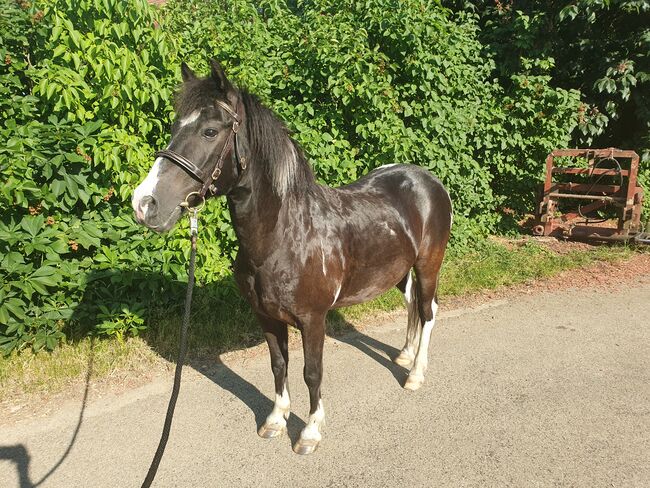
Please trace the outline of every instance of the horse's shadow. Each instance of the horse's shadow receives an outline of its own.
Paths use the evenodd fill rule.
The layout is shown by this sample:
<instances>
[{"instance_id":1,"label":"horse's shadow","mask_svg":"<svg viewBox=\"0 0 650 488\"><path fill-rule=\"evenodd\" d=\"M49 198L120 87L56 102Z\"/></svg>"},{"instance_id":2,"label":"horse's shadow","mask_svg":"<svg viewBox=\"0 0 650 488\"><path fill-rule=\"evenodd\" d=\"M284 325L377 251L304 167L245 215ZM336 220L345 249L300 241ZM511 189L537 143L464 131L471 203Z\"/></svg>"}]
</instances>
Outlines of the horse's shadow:
<instances>
[{"instance_id":1,"label":"horse's shadow","mask_svg":"<svg viewBox=\"0 0 650 488\"><path fill-rule=\"evenodd\" d=\"M248 304L239 294L231 277L220 281L196 287L192 310L192 321L189 332L190 354L189 365L223 389L229 392L249 408L253 414L257 429L261 427L273 407L273 401L255 385L222 362L206 343L213 340L215 349L220 347L213 329L232 327L232 322L220 318L236 315L241 322L241 331L229 331L236 336L228 338L234 343L253 346L264 342L263 334ZM97 289L107 289L114 283L147 284L136 288L144 291L139 296L130 294L127 299L143 303L155 303L156 307L167 306L169 312L163 321L156 323L155 317L150 317L149 329L143 336L153 350L170 361L175 362L178 349L178 330L181 320L185 284L163 278L157 273L127 271L102 272L90 278ZM328 314L327 334L354 347L388 369L401 385L406 380L407 370L391 361L400 353L397 349L359 331L336 309ZM85 324L97 324L96 296L79 304L80 316ZM305 425L305 420L292 413L288 421L288 432L292 442L297 441L300 432ZM115 304L114 309L119 310L126 308L122 297L122 302ZM104 301L103 306L105 312L107 305ZM269 375L272 375L269 360Z\"/></svg>"},{"instance_id":2,"label":"horse's shadow","mask_svg":"<svg viewBox=\"0 0 650 488\"><path fill-rule=\"evenodd\" d=\"M399 354L399 350L361 332L352 325L340 312L333 310L328 314L328 334L336 339L357 349L371 358L391 372L398 383L403 384L406 380L409 371L392 361ZM221 388L229 392L247 406L254 414L257 430L261 427L274 405L272 401L254 385L220 361L212 366L205 367L205 361L194 360L190 359L189 365L194 368ZM298 439L301 431L305 425L305 421L292 412L288 420L287 427L290 439L294 444ZM271 371L269 366L269 376Z\"/></svg>"},{"instance_id":3,"label":"horse's shadow","mask_svg":"<svg viewBox=\"0 0 650 488\"><path fill-rule=\"evenodd\" d=\"M195 287L192 320L189 332L190 352L189 365L240 400L253 412L258 429L273 408L273 402L254 385L227 366L211 351L208 343L212 341L217 348L220 335L213 333L221 327L232 327L232 322L221 318L236 315L241 322L240 330L231 330L229 339L232 343L253 346L264 342L263 334L248 304L240 295L231 277L204 285ZM165 277L159 273L141 272L129 270L112 270L93 273L87 280L93 284L93 290L114 290L120 299L111 306L118 312L134 303L133 308L151 305L164 310L166 318L158 322L155 316L149 316L149 329L143 336L151 348L170 361L175 361L178 348L178 330L181 320L185 284ZM327 334L359 350L390 371L396 380L402 385L406 379L407 370L391 361L399 354L399 350L361 332L337 310L331 310L327 318ZM82 301L73 317L92 327L99 323L102 316L111 305L107 300L100 302L104 311L100 314L99 301L95 293ZM292 440L296 440L300 429L305 425L304 420L291 414L288 429ZM120 293L118 287L127 284L130 289L140 290L139 294ZM75 335L83 336L88 330L83 330Z\"/></svg>"},{"instance_id":4,"label":"horse's shadow","mask_svg":"<svg viewBox=\"0 0 650 488\"><path fill-rule=\"evenodd\" d=\"M338 332L330 334L338 340L354 347L371 358L391 372L396 381L402 386L406 380L408 375L408 370L393 361L399 355L400 351L394 347L385 343L362 332L352 324L337 310L332 310L328 315L328 320Z\"/></svg>"},{"instance_id":5,"label":"horse's shadow","mask_svg":"<svg viewBox=\"0 0 650 488\"><path fill-rule=\"evenodd\" d=\"M199 365L197 360L190 360L189 365L198 371L222 389L229 392L249 408L254 415L256 427L258 430L264 423L268 414L272 411L274 403L254 385L244 378L235 372L225 364L221 362L210 366L206 368L203 364ZM293 445L298 439L301 431L306 425L303 419L299 417L292 412L287 421L287 433ZM269 374L271 374L270 367Z\"/></svg>"},{"instance_id":6,"label":"horse's shadow","mask_svg":"<svg viewBox=\"0 0 650 488\"><path fill-rule=\"evenodd\" d=\"M117 315L125 309L137 310L155 303L156 307L167 306L165 326L158 327L153 316L149 316L149 330L142 334L149 346L166 359L176 362L178 327L181 321L184 290L185 284L163 277L158 273L151 273L129 270L109 270L91 274L87 279L92 285L73 314L67 334L71 341L78 341L90 332L98 331L101 324L105 322L107 310L114 308ZM197 355L190 354L188 365L242 402L253 413L257 430L261 426L273 408L273 401L255 385L219 360L218 356L204 353ZM213 303L208 313L212 317L228 316L233 305L240 308L243 326L240 338L234 338L233 342L245 342L249 347L264 342L263 336L248 306L238 294L233 298L234 284L228 279L196 288L194 311L204 304ZM396 380L401 384L406 380L407 370L391 361L400 352L395 348L359 331L339 312L335 310L329 313L327 334L359 350L390 371ZM31 481L29 471L31 456L24 444L0 446L0 460L9 460L15 464L20 488L35 488L58 469L67 458L75 442L83 421L89 384L92 374L92 352L86 374L86 389L80 410L79 419L74 429L68 446L57 463L50 468L44 478L35 483ZM190 329L190 350L205 333L200 327L219 327L219 321L193 320L194 324ZM306 421L292 412L288 420L287 428L290 441L295 444ZM98 299L97 289L104 293L116 293L119 299L114 302Z\"/></svg>"},{"instance_id":7,"label":"horse's shadow","mask_svg":"<svg viewBox=\"0 0 650 488\"><path fill-rule=\"evenodd\" d=\"M31 457L28 450L24 444L6 445L0 445L0 460L6 460L14 462L18 475L19 488L36 488L45 482L51 475L55 473L68 457L75 443L82 426L88 398L90 382L92 376L95 347L95 341L92 337L89 345L90 349L86 371L84 392L77 423L73 430L72 434L67 447L58 460L36 483L32 482L29 472Z\"/></svg>"}]
</instances>

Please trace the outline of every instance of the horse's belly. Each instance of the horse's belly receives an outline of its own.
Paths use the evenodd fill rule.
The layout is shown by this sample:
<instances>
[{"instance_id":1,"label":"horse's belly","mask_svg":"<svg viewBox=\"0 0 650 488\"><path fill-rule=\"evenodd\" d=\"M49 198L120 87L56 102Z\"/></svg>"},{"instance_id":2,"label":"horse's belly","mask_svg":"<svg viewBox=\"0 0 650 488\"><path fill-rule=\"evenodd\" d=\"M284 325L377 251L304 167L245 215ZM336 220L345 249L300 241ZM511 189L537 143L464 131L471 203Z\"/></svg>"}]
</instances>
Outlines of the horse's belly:
<instances>
[{"instance_id":1,"label":"horse's belly","mask_svg":"<svg viewBox=\"0 0 650 488\"><path fill-rule=\"evenodd\" d=\"M344 284L337 299L332 308L336 308L358 304L371 300L393 287L405 276L413 265L413 261L405 256L382 262L378 261L372 266L367 266L357 267L349 273L344 280Z\"/></svg>"}]
</instances>

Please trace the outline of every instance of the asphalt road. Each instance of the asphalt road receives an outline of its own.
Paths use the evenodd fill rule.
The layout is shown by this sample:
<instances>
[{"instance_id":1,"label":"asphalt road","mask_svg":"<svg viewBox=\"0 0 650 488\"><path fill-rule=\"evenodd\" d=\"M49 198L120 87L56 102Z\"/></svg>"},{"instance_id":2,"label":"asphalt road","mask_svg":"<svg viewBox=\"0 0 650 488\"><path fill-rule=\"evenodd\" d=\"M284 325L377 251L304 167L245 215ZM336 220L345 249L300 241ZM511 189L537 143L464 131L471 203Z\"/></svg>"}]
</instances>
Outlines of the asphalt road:
<instances>
[{"instance_id":1,"label":"asphalt road","mask_svg":"<svg viewBox=\"0 0 650 488\"><path fill-rule=\"evenodd\" d=\"M207 369L187 369L170 440L154 487L488 487L495 486L650 487L650 282L646 280L613 292L586 289L514 297L473 309L442 312L432 338L426 385L414 393L401 389L407 372L389 360L403 343L405 319L377 326L339 340L327 339L323 393L327 422L321 447L313 456L298 456L290 450L308 414L307 390L301 379L302 362L300 349L292 351L291 372L292 413L288 436L271 440L259 439L255 429L272 408L273 383L267 354L244 354ZM40 487L139 487L157 445L170 388L168 377L122 395L105 397L88 405L74 443L69 447L78 420L81 399L71 399L71 404L48 418L26 421L0 429L0 487L33 487L69 453Z\"/></svg>"}]
</instances>

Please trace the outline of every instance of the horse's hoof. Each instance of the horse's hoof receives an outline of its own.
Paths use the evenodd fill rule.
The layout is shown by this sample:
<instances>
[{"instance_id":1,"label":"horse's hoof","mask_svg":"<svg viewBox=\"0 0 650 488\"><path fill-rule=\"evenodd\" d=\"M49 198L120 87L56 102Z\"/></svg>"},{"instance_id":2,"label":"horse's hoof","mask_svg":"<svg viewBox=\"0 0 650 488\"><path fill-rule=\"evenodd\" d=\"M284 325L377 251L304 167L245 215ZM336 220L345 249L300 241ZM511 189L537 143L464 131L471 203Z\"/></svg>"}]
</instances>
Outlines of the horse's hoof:
<instances>
[{"instance_id":1,"label":"horse's hoof","mask_svg":"<svg viewBox=\"0 0 650 488\"><path fill-rule=\"evenodd\" d=\"M409 375L404 385L404 389L414 391L418 389L423 385L424 381L424 377L422 376L417 376Z\"/></svg>"},{"instance_id":2,"label":"horse's hoof","mask_svg":"<svg viewBox=\"0 0 650 488\"><path fill-rule=\"evenodd\" d=\"M304 439L300 438L296 443L293 448L293 449L296 454L305 455L311 454L318 448L320 441L312 439Z\"/></svg>"},{"instance_id":3,"label":"horse's hoof","mask_svg":"<svg viewBox=\"0 0 650 488\"><path fill-rule=\"evenodd\" d=\"M399 365L407 368L411 366L413 362L414 358L410 355L409 354L402 351L394 360L395 363Z\"/></svg>"},{"instance_id":4,"label":"horse's hoof","mask_svg":"<svg viewBox=\"0 0 650 488\"><path fill-rule=\"evenodd\" d=\"M286 425L276 424L267 424L265 423L259 428L258 433L259 436L266 439L274 438L282 436L286 431L287 429Z\"/></svg>"}]
</instances>

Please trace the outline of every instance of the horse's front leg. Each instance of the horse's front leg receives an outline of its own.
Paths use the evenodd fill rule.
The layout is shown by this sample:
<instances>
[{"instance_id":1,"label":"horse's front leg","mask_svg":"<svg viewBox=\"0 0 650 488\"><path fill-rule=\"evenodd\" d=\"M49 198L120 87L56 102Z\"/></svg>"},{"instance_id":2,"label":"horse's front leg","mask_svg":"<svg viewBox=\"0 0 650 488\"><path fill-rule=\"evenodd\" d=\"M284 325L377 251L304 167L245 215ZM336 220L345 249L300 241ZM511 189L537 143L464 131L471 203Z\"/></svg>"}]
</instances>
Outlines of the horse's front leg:
<instances>
[{"instance_id":1,"label":"horse's front leg","mask_svg":"<svg viewBox=\"0 0 650 488\"><path fill-rule=\"evenodd\" d=\"M307 423L294 447L294 451L299 454L310 454L316 450L322 438L320 430L323 423L325 414L321 398L320 388L323 375L323 352L325 329L325 315L320 315L301 321L301 327L304 355L304 379L308 387L310 400L310 414Z\"/></svg>"},{"instance_id":2,"label":"horse's front leg","mask_svg":"<svg viewBox=\"0 0 650 488\"><path fill-rule=\"evenodd\" d=\"M275 403L272 411L267 418L264 424L259 428L258 433L262 438L272 438L282 435L286 430L287 422L290 412L290 399L287 382L288 364L288 330L286 324L266 317L258 316L267 341L270 353L272 370L274 375L275 383Z\"/></svg>"}]
</instances>

